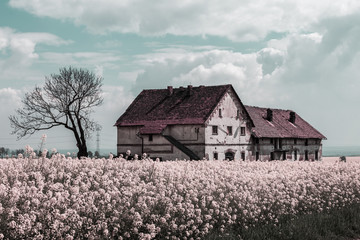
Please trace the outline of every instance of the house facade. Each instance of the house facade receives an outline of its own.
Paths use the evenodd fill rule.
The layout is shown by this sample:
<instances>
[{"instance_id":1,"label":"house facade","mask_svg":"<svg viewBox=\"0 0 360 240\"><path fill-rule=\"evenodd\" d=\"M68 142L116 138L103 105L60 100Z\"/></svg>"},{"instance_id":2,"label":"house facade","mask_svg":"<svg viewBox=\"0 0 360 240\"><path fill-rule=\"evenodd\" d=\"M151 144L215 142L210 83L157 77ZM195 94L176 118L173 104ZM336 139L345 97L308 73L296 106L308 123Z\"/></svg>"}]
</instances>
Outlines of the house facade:
<instances>
[{"instance_id":1,"label":"house facade","mask_svg":"<svg viewBox=\"0 0 360 240\"><path fill-rule=\"evenodd\" d=\"M164 160L179 159L190 159L197 160L201 159L218 160L222 159L239 160L319 160L322 154L322 141L325 137L293 111L245 106L231 85L189 87L159 89L143 90L116 122L117 132L117 154L125 153L128 149L134 154L146 153L153 158L158 157Z\"/></svg>"}]
</instances>

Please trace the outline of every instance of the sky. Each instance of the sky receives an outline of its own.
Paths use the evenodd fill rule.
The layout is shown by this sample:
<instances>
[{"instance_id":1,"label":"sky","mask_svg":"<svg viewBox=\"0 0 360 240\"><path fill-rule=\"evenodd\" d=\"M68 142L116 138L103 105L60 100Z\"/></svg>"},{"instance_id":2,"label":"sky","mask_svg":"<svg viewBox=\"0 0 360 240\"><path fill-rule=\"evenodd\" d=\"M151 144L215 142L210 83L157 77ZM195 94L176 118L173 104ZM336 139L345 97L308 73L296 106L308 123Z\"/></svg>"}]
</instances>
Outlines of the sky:
<instances>
[{"instance_id":1,"label":"sky","mask_svg":"<svg viewBox=\"0 0 360 240\"><path fill-rule=\"evenodd\" d=\"M137 95L144 89L186 86L232 84L245 105L249 105L293 110L327 137L323 146L359 146L360 124L360 0L329 1L297 0L284 1L274 0L183 0L179 1L113 0L2 0L0 7L0 145L10 149L23 148L27 143L35 149L40 145L42 133L47 135L45 148L74 149L74 142L71 132L61 128L39 133L19 140L13 135L8 116L14 114L16 109L22 107L21 100L25 93L44 84L46 76L59 72L59 68L70 66L89 69L103 78L103 105L94 109L93 116L102 127L99 136L101 149L116 149L116 129L114 123ZM96 149L96 132L88 142L89 149Z\"/></svg>"}]
</instances>

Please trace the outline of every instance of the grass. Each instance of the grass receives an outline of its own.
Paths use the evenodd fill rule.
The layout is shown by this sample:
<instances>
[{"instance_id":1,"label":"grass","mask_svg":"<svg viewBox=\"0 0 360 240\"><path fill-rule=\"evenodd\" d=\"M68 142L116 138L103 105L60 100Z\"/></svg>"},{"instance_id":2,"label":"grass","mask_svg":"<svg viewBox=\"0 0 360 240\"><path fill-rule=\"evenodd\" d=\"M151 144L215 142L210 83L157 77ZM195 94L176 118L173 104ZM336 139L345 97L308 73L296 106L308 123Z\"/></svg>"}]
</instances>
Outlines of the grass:
<instances>
[{"instance_id":1,"label":"grass","mask_svg":"<svg viewBox=\"0 0 360 240\"><path fill-rule=\"evenodd\" d=\"M360 204L355 204L339 209L332 209L326 212L309 214L298 216L292 220L290 217L283 217L277 225L260 225L247 229L233 229L223 234L213 233L207 239L214 240L226 239L230 240L234 239L269 240L305 240L347 240L360 238Z\"/></svg>"}]
</instances>

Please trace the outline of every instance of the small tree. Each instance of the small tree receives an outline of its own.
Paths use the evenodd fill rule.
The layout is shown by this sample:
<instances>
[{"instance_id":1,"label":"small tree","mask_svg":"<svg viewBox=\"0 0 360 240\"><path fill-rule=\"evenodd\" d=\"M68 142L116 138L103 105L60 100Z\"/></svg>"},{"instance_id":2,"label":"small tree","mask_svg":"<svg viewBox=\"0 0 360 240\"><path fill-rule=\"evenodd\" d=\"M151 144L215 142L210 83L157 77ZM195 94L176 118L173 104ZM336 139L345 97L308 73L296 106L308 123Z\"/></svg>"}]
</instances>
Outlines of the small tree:
<instances>
[{"instance_id":1,"label":"small tree","mask_svg":"<svg viewBox=\"0 0 360 240\"><path fill-rule=\"evenodd\" d=\"M3 156L5 153L5 148L4 147L0 147L0 157L4 157Z\"/></svg>"},{"instance_id":2,"label":"small tree","mask_svg":"<svg viewBox=\"0 0 360 240\"><path fill-rule=\"evenodd\" d=\"M13 129L13 134L17 134L18 139L41 130L47 130L57 126L62 126L72 132L76 141L78 150L78 157L84 156L88 156L86 141L92 131L99 127L97 123L89 117L93 111L93 107L98 106L102 103L103 99L101 95L102 78L96 76L88 70L69 67L60 69L58 74L53 74L49 77L45 77L45 84L42 88L37 86L33 91L26 93L23 101L24 108L17 109L16 114L9 117Z\"/></svg>"}]
</instances>

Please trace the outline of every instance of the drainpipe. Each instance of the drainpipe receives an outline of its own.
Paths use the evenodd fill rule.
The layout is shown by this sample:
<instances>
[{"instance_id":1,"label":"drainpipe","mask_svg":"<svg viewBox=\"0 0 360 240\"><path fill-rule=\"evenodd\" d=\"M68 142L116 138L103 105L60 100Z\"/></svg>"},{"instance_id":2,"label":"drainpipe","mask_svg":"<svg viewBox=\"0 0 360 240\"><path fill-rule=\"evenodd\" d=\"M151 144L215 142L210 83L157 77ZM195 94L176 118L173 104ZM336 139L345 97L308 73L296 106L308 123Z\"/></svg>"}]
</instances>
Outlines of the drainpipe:
<instances>
[{"instance_id":1,"label":"drainpipe","mask_svg":"<svg viewBox=\"0 0 360 240\"><path fill-rule=\"evenodd\" d=\"M143 155L144 151L144 140L142 136L141 136L139 132L135 135L140 138L142 143L141 144L141 157Z\"/></svg>"}]
</instances>

